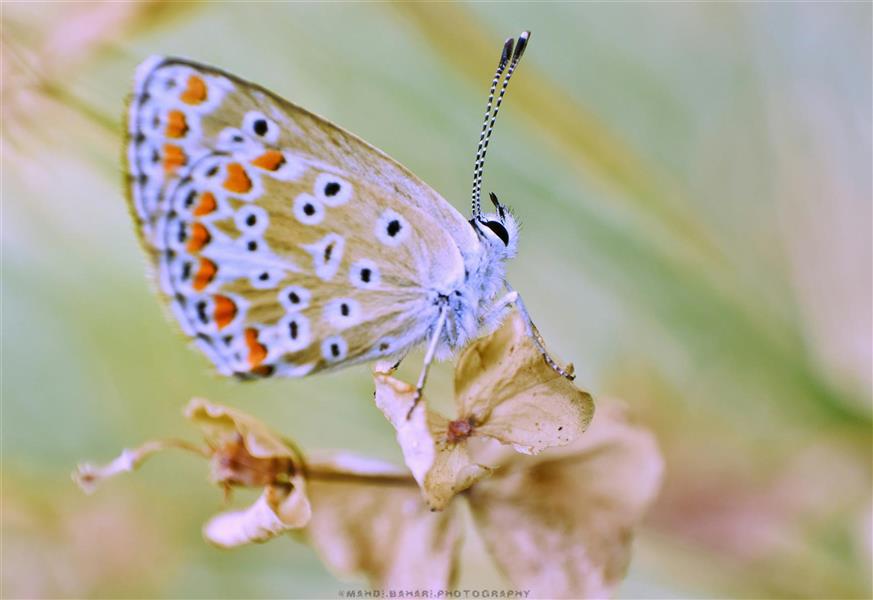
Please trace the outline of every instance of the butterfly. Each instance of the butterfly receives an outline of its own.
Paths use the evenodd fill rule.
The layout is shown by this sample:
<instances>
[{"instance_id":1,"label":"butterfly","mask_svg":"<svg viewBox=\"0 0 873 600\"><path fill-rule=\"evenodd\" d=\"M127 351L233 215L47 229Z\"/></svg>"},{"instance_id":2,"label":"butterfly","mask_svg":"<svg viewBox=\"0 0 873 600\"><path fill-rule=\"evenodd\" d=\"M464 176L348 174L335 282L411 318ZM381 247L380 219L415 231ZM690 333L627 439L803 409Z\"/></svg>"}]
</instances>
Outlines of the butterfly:
<instances>
[{"instance_id":1,"label":"butterfly","mask_svg":"<svg viewBox=\"0 0 873 600\"><path fill-rule=\"evenodd\" d=\"M387 357L398 358L426 341L426 355L418 384L419 398L432 360L446 357L490 328L495 328L513 304L519 309L545 359L558 373L571 378L548 354L520 298L505 280L505 263L516 254L519 226L513 214L491 193L494 212L481 211L481 183L487 147L508 83L526 48L530 33L505 41L491 86L474 165L472 216L469 220L406 168L352 134L261 87L220 70L180 58L150 57L138 67L126 119L126 184L133 217L175 321L222 373L247 379L271 376L299 377Z\"/></svg>"}]
</instances>

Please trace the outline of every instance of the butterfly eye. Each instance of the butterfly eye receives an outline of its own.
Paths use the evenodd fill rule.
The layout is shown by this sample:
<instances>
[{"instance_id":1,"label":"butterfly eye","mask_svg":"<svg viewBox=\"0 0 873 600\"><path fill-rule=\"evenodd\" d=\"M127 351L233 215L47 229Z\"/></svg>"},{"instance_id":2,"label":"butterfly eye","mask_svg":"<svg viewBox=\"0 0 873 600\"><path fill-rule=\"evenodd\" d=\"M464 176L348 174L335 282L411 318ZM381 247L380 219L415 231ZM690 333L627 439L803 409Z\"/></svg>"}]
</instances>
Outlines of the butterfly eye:
<instances>
[{"instance_id":1,"label":"butterfly eye","mask_svg":"<svg viewBox=\"0 0 873 600\"><path fill-rule=\"evenodd\" d=\"M503 242L505 246L509 246L509 235L507 229L500 222L496 221L488 221L483 224L487 227Z\"/></svg>"},{"instance_id":2,"label":"butterfly eye","mask_svg":"<svg viewBox=\"0 0 873 600\"><path fill-rule=\"evenodd\" d=\"M256 111L247 112L243 119L243 131L258 139L262 140L269 144L275 144L278 140L280 132L277 124L266 117L263 113Z\"/></svg>"}]
</instances>

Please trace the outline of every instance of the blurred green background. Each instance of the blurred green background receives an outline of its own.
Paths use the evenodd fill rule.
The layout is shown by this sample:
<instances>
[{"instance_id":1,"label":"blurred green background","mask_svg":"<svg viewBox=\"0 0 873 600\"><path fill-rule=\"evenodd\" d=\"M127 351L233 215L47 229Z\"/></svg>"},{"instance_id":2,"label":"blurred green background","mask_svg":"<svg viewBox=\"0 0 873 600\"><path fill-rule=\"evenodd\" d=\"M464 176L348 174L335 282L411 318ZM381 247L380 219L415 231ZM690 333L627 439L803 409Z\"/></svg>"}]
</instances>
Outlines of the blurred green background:
<instances>
[{"instance_id":1,"label":"blurred green background","mask_svg":"<svg viewBox=\"0 0 873 600\"><path fill-rule=\"evenodd\" d=\"M578 382L598 396L621 397L657 433L668 464L663 494L642 528L622 597L871 597L871 10L870 3L444 4L3 3L2 10L2 460L2 584L5 597L333 597L341 587L309 548L288 538L228 553L204 544L199 526L223 506L220 491L208 485L202 461L166 455L84 497L68 475L81 459L108 460L123 447L169 435L197 438L179 412L194 394L242 408L311 449L340 448L400 461L392 430L371 401L372 384L365 366L324 377L243 384L219 379L167 321L150 282L122 192L120 119L135 65L151 53L179 54L235 72L337 122L402 161L466 214L472 162L488 85L502 39L530 28L533 40L507 98L489 153L484 190L497 192L524 221L519 255L508 272L554 351L577 364ZM460 588L502 585L472 530L462 554ZM434 374L430 395L448 397L450 366L442 365Z\"/></svg>"}]
</instances>

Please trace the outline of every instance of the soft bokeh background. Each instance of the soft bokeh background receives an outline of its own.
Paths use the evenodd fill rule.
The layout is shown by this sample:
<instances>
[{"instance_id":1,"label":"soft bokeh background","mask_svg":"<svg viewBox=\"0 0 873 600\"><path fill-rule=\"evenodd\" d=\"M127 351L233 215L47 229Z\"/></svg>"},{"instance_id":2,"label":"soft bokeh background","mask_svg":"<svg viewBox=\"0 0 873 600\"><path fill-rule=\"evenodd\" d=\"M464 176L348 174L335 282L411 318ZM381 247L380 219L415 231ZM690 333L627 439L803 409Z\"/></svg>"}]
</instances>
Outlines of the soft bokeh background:
<instances>
[{"instance_id":1,"label":"soft bokeh background","mask_svg":"<svg viewBox=\"0 0 873 600\"><path fill-rule=\"evenodd\" d=\"M211 63L260 83L355 132L406 164L465 213L474 150L488 84L502 38L528 28L534 33L491 146L484 185L516 210L524 224L520 255L508 271L554 350L577 364L578 381L596 394L623 397L657 433L668 463L664 491L641 532L623 597L867 597L871 596L871 4L314 4L4 3L2 7L3 463L2 584L6 597L333 597L341 587L307 547L287 538L229 553L202 542L200 524L222 506L221 493L206 483L204 465L192 457L164 456L84 497L68 477L79 459L109 459L122 447L164 434L196 438L179 411L194 394L246 409L309 448L343 448L400 461L391 429L371 401L372 384L365 367L307 380L242 384L218 379L167 321L149 282L122 192L120 116L135 65L151 53L172 53ZM502 586L496 571L472 533L463 552L460 588ZM433 375L432 395L448 390L448 365Z\"/></svg>"}]
</instances>

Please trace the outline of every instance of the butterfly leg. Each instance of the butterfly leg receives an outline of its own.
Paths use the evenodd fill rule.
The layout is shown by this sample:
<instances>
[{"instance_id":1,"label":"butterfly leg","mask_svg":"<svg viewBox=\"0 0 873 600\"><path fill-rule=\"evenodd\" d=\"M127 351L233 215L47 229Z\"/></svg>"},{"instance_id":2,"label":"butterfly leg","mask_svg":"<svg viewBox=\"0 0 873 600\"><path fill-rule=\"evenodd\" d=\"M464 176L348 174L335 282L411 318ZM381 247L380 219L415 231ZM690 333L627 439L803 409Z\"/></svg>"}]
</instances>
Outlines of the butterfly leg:
<instances>
[{"instance_id":1,"label":"butterfly leg","mask_svg":"<svg viewBox=\"0 0 873 600\"><path fill-rule=\"evenodd\" d=\"M551 356L546 349L544 341L538 330L532 321L520 295L519 296L507 282L505 286L510 293L516 293L515 304L526 325L528 334L541 353L544 360L552 370L561 376L571 380L575 379L575 374L570 370L562 368Z\"/></svg>"},{"instance_id":2,"label":"butterfly leg","mask_svg":"<svg viewBox=\"0 0 873 600\"><path fill-rule=\"evenodd\" d=\"M448 303L442 303L440 309L440 313L435 326L434 331L428 344L421 372L416 386L416 390L412 405L407 414L407 421L421 399L428 372L435 355L437 346L447 319L448 313Z\"/></svg>"},{"instance_id":3,"label":"butterfly leg","mask_svg":"<svg viewBox=\"0 0 873 600\"><path fill-rule=\"evenodd\" d=\"M492 331L498 327L502 322L507 308L518 302L518 292L514 291L510 291L494 303L489 309L482 319L484 332Z\"/></svg>"}]
</instances>

